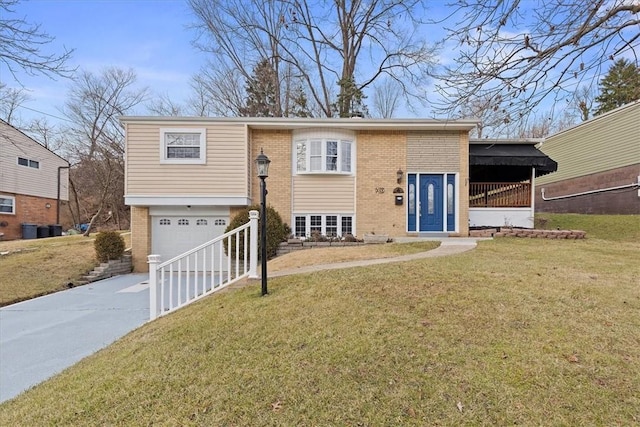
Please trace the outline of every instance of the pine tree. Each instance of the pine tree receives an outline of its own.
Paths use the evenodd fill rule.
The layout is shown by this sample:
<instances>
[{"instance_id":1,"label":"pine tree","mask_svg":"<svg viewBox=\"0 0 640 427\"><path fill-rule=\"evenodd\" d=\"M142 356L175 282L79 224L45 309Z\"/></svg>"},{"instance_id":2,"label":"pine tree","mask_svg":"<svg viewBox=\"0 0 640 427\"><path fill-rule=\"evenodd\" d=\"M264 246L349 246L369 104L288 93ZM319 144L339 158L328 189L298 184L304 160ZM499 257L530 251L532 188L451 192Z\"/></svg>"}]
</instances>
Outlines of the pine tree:
<instances>
[{"instance_id":1,"label":"pine tree","mask_svg":"<svg viewBox=\"0 0 640 427\"><path fill-rule=\"evenodd\" d=\"M632 62L625 59L620 59L614 63L606 75L599 83L600 94L595 98L598 106L594 112L597 115L607 112L630 102L640 99L640 67Z\"/></svg>"},{"instance_id":2,"label":"pine tree","mask_svg":"<svg viewBox=\"0 0 640 427\"><path fill-rule=\"evenodd\" d=\"M276 86L278 82L277 76L275 71L268 60L264 59L257 63L253 70L253 76L247 80L247 84L246 91L247 95L245 107L240 110L241 116L256 117L280 117L282 114L276 91Z\"/></svg>"}]
</instances>

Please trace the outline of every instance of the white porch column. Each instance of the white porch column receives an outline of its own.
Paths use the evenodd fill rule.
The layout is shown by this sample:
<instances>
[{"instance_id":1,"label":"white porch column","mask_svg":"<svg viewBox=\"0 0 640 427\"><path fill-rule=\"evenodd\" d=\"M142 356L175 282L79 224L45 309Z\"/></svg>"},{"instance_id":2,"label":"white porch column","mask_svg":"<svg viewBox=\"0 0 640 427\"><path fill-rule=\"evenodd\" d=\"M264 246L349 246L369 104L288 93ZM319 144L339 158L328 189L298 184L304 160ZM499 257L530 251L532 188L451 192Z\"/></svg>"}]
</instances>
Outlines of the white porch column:
<instances>
[{"instance_id":1,"label":"white porch column","mask_svg":"<svg viewBox=\"0 0 640 427\"><path fill-rule=\"evenodd\" d=\"M532 227L530 228L535 228L535 183L536 171L535 167L532 167L531 186L531 209Z\"/></svg>"},{"instance_id":2,"label":"white porch column","mask_svg":"<svg viewBox=\"0 0 640 427\"><path fill-rule=\"evenodd\" d=\"M148 255L149 273L149 279L150 301L150 320L156 320L158 313L158 291L157 268L158 264L160 264L160 255Z\"/></svg>"},{"instance_id":3,"label":"white porch column","mask_svg":"<svg viewBox=\"0 0 640 427\"><path fill-rule=\"evenodd\" d=\"M254 279L258 279L257 271L258 249L258 226L259 212L256 210L251 210L249 213L250 224L249 228L250 244L250 251L249 255L250 259L249 278Z\"/></svg>"}]
</instances>

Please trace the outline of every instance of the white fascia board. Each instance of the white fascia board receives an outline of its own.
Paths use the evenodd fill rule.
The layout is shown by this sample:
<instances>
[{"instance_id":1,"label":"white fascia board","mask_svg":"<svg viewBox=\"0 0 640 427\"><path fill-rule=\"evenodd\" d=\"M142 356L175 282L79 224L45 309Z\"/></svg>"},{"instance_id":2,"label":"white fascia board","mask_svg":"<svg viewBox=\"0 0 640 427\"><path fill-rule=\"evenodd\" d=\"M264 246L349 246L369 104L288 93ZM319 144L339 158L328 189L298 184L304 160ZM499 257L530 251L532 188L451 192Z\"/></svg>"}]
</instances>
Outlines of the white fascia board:
<instances>
[{"instance_id":1,"label":"white fascia board","mask_svg":"<svg viewBox=\"0 0 640 427\"><path fill-rule=\"evenodd\" d=\"M118 119L123 123L133 123L156 124L164 126L188 123L192 125L200 125L231 124L244 125L256 129L300 129L318 127L336 127L344 129L363 130L436 130L469 131L476 127L481 120L472 119L389 119L339 118L249 118L245 117L223 118L181 117L128 116L122 116Z\"/></svg>"},{"instance_id":2,"label":"white fascia board","mask_svg":"<svg viewBox=\"0 0 640 427\"><path fill-rule=\"evenodd\" d=\"M196 196L174 195L125 195L125 204L129 206L184 206L188 205L195 206L247 206L251 204L251 199L244 196Z\"/></svg>"}]
</instances>

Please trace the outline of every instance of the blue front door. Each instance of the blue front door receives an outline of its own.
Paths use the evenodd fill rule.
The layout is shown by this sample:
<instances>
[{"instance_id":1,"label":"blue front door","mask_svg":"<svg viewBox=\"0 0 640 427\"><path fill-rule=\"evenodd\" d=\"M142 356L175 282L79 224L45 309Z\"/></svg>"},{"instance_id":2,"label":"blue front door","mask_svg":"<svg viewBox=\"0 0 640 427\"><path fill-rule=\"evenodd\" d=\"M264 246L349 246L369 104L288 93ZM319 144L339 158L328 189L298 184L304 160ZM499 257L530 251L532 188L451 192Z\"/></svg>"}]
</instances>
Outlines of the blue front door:
<instances>
[{"instance_id":1,"label":"blue front door","mask_svg":"<svg viewBox=\"0 0 640 427\"><path fill-rule=\"evenodd\" d=\"M443 231L443 175L419 174L420 215L419 224L419 231Z\"/></svg>"}]
</instances>

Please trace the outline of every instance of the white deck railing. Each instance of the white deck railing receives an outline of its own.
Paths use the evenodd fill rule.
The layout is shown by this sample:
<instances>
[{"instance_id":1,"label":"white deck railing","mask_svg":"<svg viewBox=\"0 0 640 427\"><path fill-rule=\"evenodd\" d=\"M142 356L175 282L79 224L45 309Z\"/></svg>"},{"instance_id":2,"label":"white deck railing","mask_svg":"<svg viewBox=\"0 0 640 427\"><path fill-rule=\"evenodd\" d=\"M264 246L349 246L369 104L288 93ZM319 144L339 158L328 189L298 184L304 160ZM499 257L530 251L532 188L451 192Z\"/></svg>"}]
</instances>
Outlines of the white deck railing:
<instances>
[{"instance_id":1,"label":"white deck railing","mask_svg":"<svg viewBox=\"0 0 640 427\"><path fill-rule=\"evenodd\" d=\"M252 210L249 216L249 222L166 262L160 263L160 255L148 255L150 296L150 321L169 313L222 289L246 277L257 278L258 211ZM225 255L224 245L226 241L227 248L237 248L228 251L229 256Z\"/></svg>"}]
</instances>

